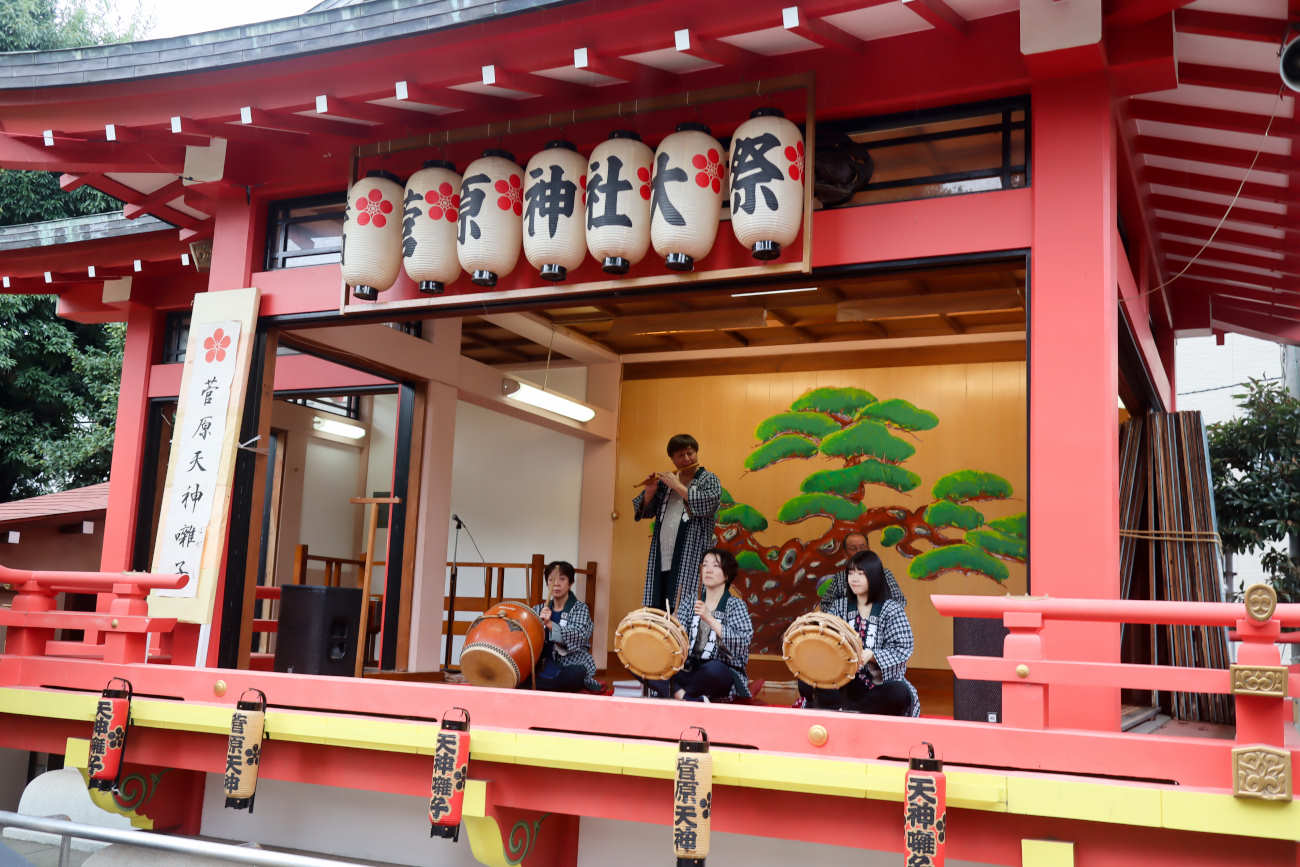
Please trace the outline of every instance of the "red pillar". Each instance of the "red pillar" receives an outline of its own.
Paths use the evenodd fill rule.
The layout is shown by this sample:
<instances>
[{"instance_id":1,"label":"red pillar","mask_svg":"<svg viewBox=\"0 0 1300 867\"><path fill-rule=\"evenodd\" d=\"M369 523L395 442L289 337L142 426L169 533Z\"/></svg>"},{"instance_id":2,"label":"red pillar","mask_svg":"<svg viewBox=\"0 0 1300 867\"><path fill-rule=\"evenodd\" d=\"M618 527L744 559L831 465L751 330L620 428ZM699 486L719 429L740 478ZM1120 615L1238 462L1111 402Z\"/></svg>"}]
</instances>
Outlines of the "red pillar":
<instances>
[{"instance_id":1,"label":"red pillar","mask_svg":"<svg viewBox=\"0 0 1300 867\"><path fill-rule=\"evenodd\" d=\"M128 316L110 476L110 487L100 568L105 571L122 571L132 568L132 551L136 528L137 508L145 459L144 451L149 403L148 392L149 375L161 326L160 319L153 308L131 303Z\"/></svg>"},{"instance_id":2,"label":"red pillar","mask_svg":"<svg viewBox=\"0 0 1300 867\"><path fill-rule=\"evenodd\" d=\"M243 288L251 286L251 276L256 259L254 242L260 227L259 215L265 210L264 204L257 200L249 201L239 191L229 191L220 199L214 216L213 250L208 285L209 291Z\"/></svg>"},{"instance_id":3,"label":"red pillar","mask_svg":"<svg viewBox=\"0 0 1300 867\"><path fill-rule=\"evenodd\" d=\"M1029 338L1030 424L1030 560L1032 593L1055 596L1117 598L1119 593L1117 396L1118 376L1116 254L1116 147L1109 89L1102 71L1035 83L1032 92L1034 214ZM1118 689L1055 689L1049 695L1048 724L1053 727L1119 729ZM1045 656L1054 659L1119 661L1119 625L1051 623L1044 630Z\"/></svg>"}]
</instances>

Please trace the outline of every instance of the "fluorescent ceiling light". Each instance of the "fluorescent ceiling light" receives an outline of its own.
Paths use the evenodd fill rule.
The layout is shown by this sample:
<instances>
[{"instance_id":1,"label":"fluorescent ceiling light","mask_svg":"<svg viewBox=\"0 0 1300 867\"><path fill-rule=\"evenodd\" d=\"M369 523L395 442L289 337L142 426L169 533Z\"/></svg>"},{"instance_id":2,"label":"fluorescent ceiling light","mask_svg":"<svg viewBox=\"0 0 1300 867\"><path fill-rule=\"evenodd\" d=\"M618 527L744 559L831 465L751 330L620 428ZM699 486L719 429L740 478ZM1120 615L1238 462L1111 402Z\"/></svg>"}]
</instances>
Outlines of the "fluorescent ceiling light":
<instances>
[{"instance_id":1,"label":"fluorescent ceiling light","mask_svg":"<svg viewBox=\"0 0 1300 867\"><path fill-rule=\"evenodd\" d=\"M551 391L511 378L504 378L502 382L502 390L507 398L561 415L583 423L590 421L596 414L594 409L579 402Z\"/></svg>"},{"instance_id":2,"label":"fluorescent ceiling light","mask_svg":"<svg viewBox=\"0 0 1300 867\"><path fill-rule=\"evenodd\" d=\"M314 416L313 421L313 428L317 431L350 439L360 439L366 435L366 428L346 422Z\"/></svg>"},{"instance_id":3,"label":"fluorescent ceiling light","mask_svg":"<svg viewBox=\"0 0 1300 867\"><path fill-rule=\"evenodd\" d=\"M802 288L796 288L778 289L732 293L731 297L736 298L767 295L798 293L811 292L818 291L818 287L804 287Z\"/></svg>"}]
</instances>

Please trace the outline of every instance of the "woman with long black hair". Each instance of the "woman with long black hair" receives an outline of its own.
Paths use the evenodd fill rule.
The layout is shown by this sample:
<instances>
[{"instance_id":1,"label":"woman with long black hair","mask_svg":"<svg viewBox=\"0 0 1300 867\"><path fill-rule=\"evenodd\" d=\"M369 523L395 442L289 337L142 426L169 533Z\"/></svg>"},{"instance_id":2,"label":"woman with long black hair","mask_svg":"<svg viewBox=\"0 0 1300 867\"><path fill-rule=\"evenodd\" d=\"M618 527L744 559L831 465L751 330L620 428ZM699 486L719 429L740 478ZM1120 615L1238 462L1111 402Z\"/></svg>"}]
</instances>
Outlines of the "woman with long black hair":
<instances>
[{"instance_id":1,"label":"woman with long black hair","mask_svg":"<svg viewBox=\"0 0 1300 867\"><path fill-rule=\"evenodd\" d=\"M910 623L902 605L890 597L889 586L880 557L868 549L854 554L847 566L847 594L828 599L821 609L846 621L862 640L863 649L857 674L844 686L833 689L817 689L801 681L798 686L808 708L889 715L919 716L919 700L915 689L905 677L907 663L913 651L914 641Z\"/></svg>"}]
</instances>

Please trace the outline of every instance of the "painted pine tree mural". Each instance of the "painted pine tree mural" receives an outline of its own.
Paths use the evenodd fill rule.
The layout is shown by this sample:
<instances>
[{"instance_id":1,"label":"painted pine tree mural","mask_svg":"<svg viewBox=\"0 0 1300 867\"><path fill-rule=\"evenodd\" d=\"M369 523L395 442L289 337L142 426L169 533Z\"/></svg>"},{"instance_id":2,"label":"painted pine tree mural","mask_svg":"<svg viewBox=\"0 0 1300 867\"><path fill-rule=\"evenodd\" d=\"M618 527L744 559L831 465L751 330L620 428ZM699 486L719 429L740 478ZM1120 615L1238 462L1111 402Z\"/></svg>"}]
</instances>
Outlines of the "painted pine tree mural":
<instances>
[{"instance_id":1,"label":"painted pine tree mural","mask_svg":"<svg viewBox=\"0 0 1300 867\"><path fill-rule=\"evenodd\" d=\"M829 459L840 466L812 469L801 482L799 492L780 505L774 521L792 527L816 518L830 519L830 526L819 538L809 541L794 537L773 546L760 541L756 534L771 536L768 516L724 492L717 530L720 544L736 554L741 570L740 587L755 617L755 652L778 652L783 631L792 619L812 608L828 578L843 565L842 541L850 531L872 534L873 547L890 547L909 560L906 579L931 581L952 570L977 574L1001 583L1009 577L1008 561L1024 563L1027 556L1027 524L1024 512L988 521L979 504L1013 497L1012 484L997 474L971 469L955 469L931 483L931 501L915 507L895 495L921 490L925 480L905 466L924 442L923 434L940 424L937 415L900 398L880 399L860 388L822 387L803 394L787 410L762 420L754 430L758 443L743 462L747 472L760 472L785 461Z\"/></svg>"}]
</instances>

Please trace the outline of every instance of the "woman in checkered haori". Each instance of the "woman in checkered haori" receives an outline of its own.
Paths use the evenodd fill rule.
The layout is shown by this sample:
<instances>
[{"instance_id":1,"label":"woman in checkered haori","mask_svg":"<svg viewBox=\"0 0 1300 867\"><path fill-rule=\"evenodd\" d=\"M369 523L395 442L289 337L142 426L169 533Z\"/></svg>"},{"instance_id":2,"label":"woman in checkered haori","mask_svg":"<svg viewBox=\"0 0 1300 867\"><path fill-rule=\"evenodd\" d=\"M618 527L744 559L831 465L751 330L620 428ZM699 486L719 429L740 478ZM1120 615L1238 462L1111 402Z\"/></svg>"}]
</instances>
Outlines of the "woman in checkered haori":
<instances>
[{"instance_id":1,"label":"woman in checkered haori","mask_svg":"<svg viewBox=\"0 0 1300 867\"><path fill-rule=\"evenodd\" d=\"M667 452L674 465L675 471L651 473L642 483L645 489L634 498L634 520L655 519L646 570L643 605L670 611L684 620L684 613L676 610L679 598L681 607L688 610L699 591L699 568L705 552L715 544L715 518L720 505L722 488L718 477L698 464L699 444L690 434L678 434L668 441Z\"/></svg>"},{"instance_id":2,"label":"woman in checkered haori","mask_svg":"<svg viewBox=\"0 0 1300 867\"><path fill-rule=\"evenodd\" d=\"M574 567L566 561L554 561L546 565L544 570L549 598L534 607L544 626L546 639L537 667L536 686L542 690L573 692L584 690L598 692L604 688L595 678L596 666L591 651L593 623L588 607L571 592L575 577Z\"/></svg>"},{"instance_id":3,"label":"woman in checkered haori","mask_svg":"<svg viewBox=\"0 0 1300 867\"><path fill-rule=\"evenodd\" d=\"M801 680L797 686L808 708L891 715L919 716L919 700L916 690L905 677L907 663L913 651L914 641L909 621L902 605L891 596L883 565L876 553L866 550L854 554L847 566L848 594L825 600L822 610L840 617L853 627L862 640L863 650L857 675L844 686L834 689L817 689Z\"/></svg>"},{"instance_id":4,"label":"woman in checkered haori","mask_svg":"<svg viewBox=\"0 0 1300 867\"><path fill-rule=\"evenodd\" d=\"M747 667L753 628L747 606L742 599L731 594L730 589L738 571L736 560L730 552L715 547L704 554L700 568L701 591L690 608L683 599L679 618L687 634L690 649L683 668L669 680L644 681L651 691L659 696L696 701L718 701L733 698L749 698Z\"/></svg>"}]
</instances>

